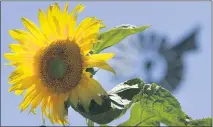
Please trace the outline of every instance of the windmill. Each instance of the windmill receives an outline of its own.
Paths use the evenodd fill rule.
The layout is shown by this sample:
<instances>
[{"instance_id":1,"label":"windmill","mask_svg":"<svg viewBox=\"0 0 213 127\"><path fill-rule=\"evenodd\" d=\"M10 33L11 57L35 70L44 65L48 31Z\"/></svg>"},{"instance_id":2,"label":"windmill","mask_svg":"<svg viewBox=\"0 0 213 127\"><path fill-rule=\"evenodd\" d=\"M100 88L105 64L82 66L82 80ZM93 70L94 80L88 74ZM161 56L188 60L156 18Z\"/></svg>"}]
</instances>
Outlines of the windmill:
<instances>
[{"instance_id":1,"label":"windmill","mask_svg":"<svg viewBox=\"0 0 213 127\"><path fill-rule=\"evenodd\" d=\"M198 49L197 42L197 36L200 29L197 28L192 30L192 31L180 40L175 43L169 43L168 38L160 36L154 33L145 34L140 33L138 36L138 40L134 42L122 43L116 47L121 55L116 57L113 66L118 74L118 76L114 77L113 80L120 78L129 78L136 77L140 76L145 82L150 83L154 82L169 90L169 91L173 91L177 89L180 85L182 80L184 79L185 73L184 74L185 66L183 60L184 55L192 51L196 51ZM119 61L120 62L116 62L116 60Z\"/></svg>"}]
</instances>

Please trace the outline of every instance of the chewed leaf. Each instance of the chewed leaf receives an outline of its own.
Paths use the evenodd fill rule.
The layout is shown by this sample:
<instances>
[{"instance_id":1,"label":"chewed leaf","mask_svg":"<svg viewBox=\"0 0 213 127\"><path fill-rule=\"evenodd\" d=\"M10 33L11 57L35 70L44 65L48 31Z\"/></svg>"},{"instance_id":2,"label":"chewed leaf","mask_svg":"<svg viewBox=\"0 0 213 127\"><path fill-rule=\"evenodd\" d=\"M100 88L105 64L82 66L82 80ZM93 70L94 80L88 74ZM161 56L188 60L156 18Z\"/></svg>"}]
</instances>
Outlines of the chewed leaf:
<instances>
[{"instance_id":1,"label":"chewed leaf","mask_svg":"<svg viewBox=\"0 0 213 127\"><path fill-rule=\"evenodd\" d=\"M143 31L149 27L151 26L144 26L138 27L131 25L121 25L116 27L115 27L106 32L101 33L99 37L99 42L95 44L94 45L93 49L93 53L98 53L105 49L114 45L118 43L127 37L127 36L138 33L138 32L142 32Z\"/></svg>"},{"instance_id":2,"label":"chewed leaf","mask_svg":"<svg viewBox=\"0 0 213 127\"><path fill-rule=\"evenodd\" d=\"M212 119L210 118L204 118L204 119L190 120L187 125L188 126L197 126L195 127L200 126L212 126Z\"/></svg>"}]
</instances>

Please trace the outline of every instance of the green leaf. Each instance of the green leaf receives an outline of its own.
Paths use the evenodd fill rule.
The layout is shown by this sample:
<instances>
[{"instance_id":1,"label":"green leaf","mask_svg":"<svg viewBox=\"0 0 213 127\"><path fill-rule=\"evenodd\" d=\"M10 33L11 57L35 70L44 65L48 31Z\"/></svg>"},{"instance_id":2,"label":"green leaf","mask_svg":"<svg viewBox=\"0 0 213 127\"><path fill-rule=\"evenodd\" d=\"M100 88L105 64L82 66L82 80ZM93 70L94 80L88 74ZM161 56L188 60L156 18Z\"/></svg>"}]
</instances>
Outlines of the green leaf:
<instances>
[{"instance_id":1,"label":"green leaf","mask_svg":"<svg viewBox=\"0 0 213 127\"><path fill-rule=\"evenodd\" d=\"M141 107L140 103L137 103L133 105L132 108L129 120L119 125L120 126L160 126L160 121L159 123L158 119L156 119L155 115L151 113L143 107L143 110Z\"/></svg>"},{"instance_id":2,"label":"green leaf","mask_svg":"<svg viewBox=\"0 0 213 127\"><path fill-rule=\"evenodd\" d=\"M114 45L118 43L128 36L134 34L139 33L137 32L141 32L143 31L149 27L151 26L144 26L138 27L131 25L120 25L122 26L115 27L106 32L101 33L99 37L99 42L95 44L94 45L93 49L93 53L98 53L105 49Z\"/></svg>"},{"instance_id":3,"label":"green leaf","mask_svg":"<svg viewBox=\"0 0 213 127\"><path fill-rule=\"evenodd\" d=\"M119 125L122 126L129 126L133 125L142 126L146 125L147 126L160 126L160 122L163 123L168 126L182 126L186 125L187 119L187 117L185 113L181 110L181 106L177 100L170 92L163 88L153 83L154 84L148 85L149 84L144 85L140 93L140 94L137 95L137 99L136 99L132 101L136 101L131 110L131 114L129 119L125 122Z\"/></svg>"},{"instance_id":4,"label":"green leaf","mask_svg":"<svg viewBox=\"0 0 213 127\"><path fill-rule=\"evenodd\" d=\"M188 121L190 122L186 125L188 126L212 126L212 118L206 118L202 119L194 120Z\"/></svg>"}]
</instances>

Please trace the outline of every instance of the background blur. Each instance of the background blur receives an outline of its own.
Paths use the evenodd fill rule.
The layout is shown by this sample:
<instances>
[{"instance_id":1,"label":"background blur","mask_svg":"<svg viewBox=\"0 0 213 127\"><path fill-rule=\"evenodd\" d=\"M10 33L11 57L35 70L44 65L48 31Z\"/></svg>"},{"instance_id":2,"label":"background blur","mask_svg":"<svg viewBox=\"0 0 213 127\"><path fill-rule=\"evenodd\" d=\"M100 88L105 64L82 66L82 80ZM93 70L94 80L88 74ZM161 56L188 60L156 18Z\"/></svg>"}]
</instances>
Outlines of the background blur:
<instances>
[{"instance_id":1,"label":"background blur","mask_svg":"<svg viewBox=\"0 0 213 127\"><path fill-rule=\"evenodd\" d=\"M119 44L103 52L116 52L116 57L109 62L117 72L116 76L100 69L95 77L103 86L107 90L109 90L119 83L134 77L139 77L143 79L147 82L157 82L173 92L174 96L178 99L181 104L184 111L194 119L199 119L205 117L211 117L211 2L137 2L129 2L125 1L115 2L100 2L95 1L91 2L81 2L79 3L85 4L86 8L80 15L78 21L88 16L96 16L104 21L107 26L106 30L118 25L125 24L130 24L138 26L147 25L153 25L141 34L134 35L127 38ZM40 108L36 116L27 112L20 113L18 106L23 98L8 92L9 86L7 82L9 74L13 71L12 67L2 65L7 62L3 57L3 53L9 52L8 44L14 42L7 32L11 29L23 28L21 21L22 16L26 17L38 24L37 12L39 8L45 10L51 2L25 2L27 1L19 2L9 1L11 2L2 2L1 7L1 69L1 117L1 126L25 126L42 125ZM71 125L86 125L85 119L71 108L69 108L69 120ZM129 112L122 118L110 123L110 125L115 125L129 118ZM70 2L70 11L78 2ZM61 9L64 5L64 2L60 2ZM51 125L47 119L46 125Z\"/></svg>"}]
</instances>

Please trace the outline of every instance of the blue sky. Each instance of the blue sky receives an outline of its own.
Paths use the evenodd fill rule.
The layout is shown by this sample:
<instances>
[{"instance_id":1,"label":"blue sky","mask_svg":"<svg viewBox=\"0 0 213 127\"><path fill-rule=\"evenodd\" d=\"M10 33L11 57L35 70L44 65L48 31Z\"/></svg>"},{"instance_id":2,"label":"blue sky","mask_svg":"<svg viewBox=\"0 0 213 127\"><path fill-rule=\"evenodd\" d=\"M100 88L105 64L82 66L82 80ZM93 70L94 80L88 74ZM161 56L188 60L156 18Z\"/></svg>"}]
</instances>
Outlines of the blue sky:
<instances>
[{"instance_id":1,"label":"blue sky","mask_svg":"<svg viewBox=\"0 0 213 127\"><path fill-rule=\"evenodd\" d=\"M100 19L104 20L104 23L109 27L104 30L107 30L112 27L122 24L132 24L137 26L146 25L151 25L153 26L144 32L156 32L163 36L164 35L169 37L170 42L174 42L187 33L193 28L200 24L201 30L198 39L198 44L200 47L199 52L195 54L191 53L187 54L184 58L184 62L186 66L186 77L182 83L182 87L174 94L182 105L183 110L191 117L196 119L211 116L211 40L211 2L168 2L129 2L131 1L119 2L97 2L99 1L87 2L70 2L70 10L78 3L85 4L86 8L79 17L79 21L88 16L96 16ZM14 68L3 66L6 61L3 57L3 53L10 51L7 45L14 42L7 32L11 29L23 28L20 18L23 16L28 18L38 24L37 17L37 13L39 8L46 10L47 6L54 2L28 2L24 1L20 2L11 1L9 2L2 2L1 13L1 56L2 60L1 65L2 70L1 71L2 78L1 83L1 124L5 126L8 125L42 125L41 114L38 112L36 116L27 112L20 113L18 106L22 99L21 95L20 97L8 92L9 86L7 82L7 78ZM111 73L100 70L95 77L95 78L101 82L106 90L112 89L112 88L121 81L111 81L112 75ZM69 112L69 120L72 125L86 125L85 120L82 116L75 112L70 107ZM115 125L127 119L130 113L127 113L124 117L114 122L110 123L111 125ZM120 43L125 43L133 39L137 36L131 36ZM109 48L104 52L116 52L116 48ZM60 2L60 6L64 7L64 2ZM113 59L108 63L113 64ZM138 70L137 75L141 74ZM122 79L122 81L129 80L127 79ZM48 121L46 125L50 125Z\"/></svg>"}]
</instances>

